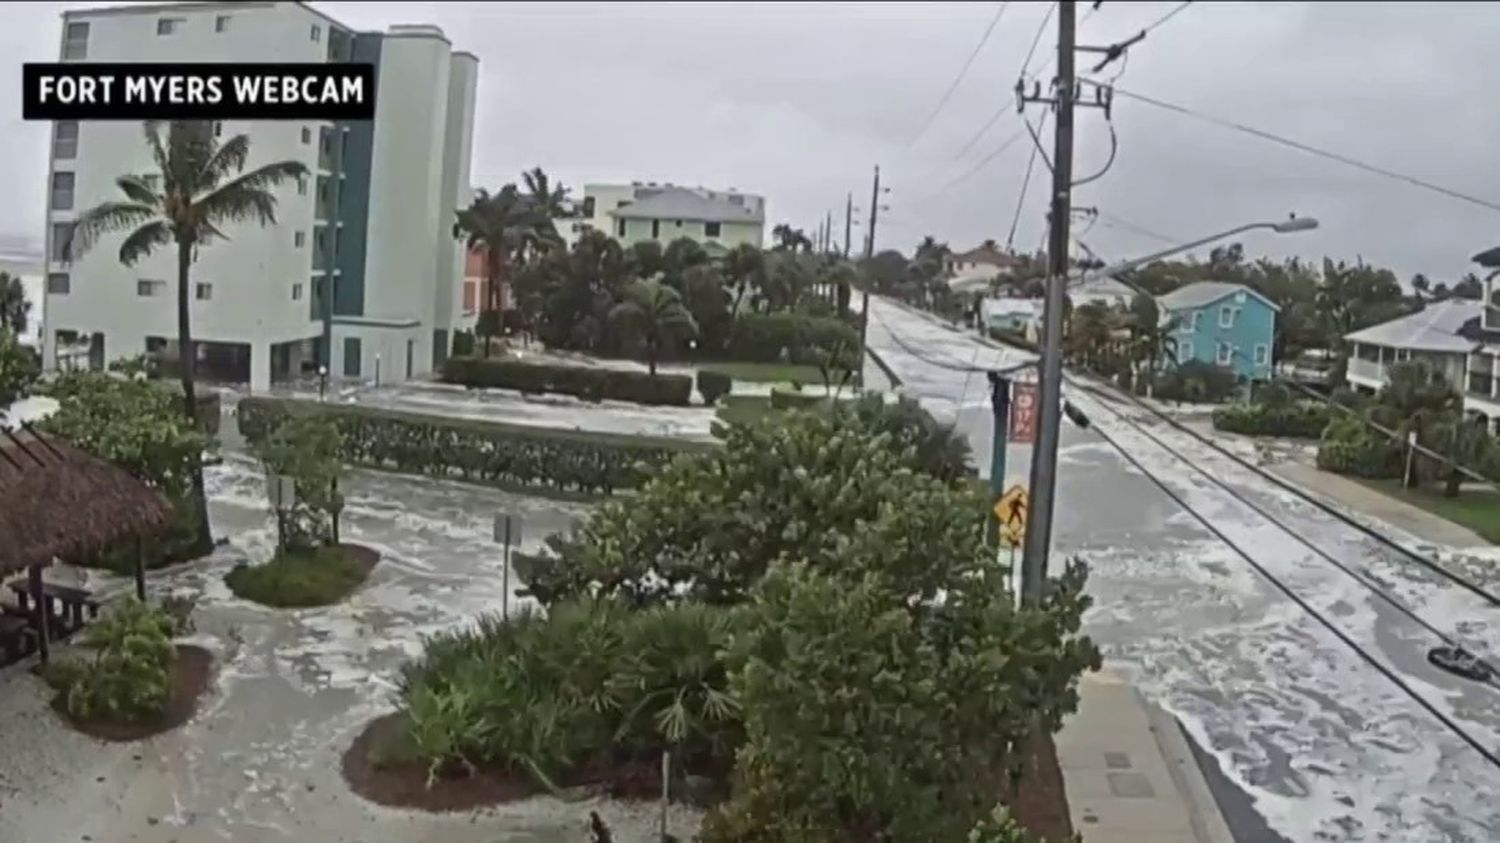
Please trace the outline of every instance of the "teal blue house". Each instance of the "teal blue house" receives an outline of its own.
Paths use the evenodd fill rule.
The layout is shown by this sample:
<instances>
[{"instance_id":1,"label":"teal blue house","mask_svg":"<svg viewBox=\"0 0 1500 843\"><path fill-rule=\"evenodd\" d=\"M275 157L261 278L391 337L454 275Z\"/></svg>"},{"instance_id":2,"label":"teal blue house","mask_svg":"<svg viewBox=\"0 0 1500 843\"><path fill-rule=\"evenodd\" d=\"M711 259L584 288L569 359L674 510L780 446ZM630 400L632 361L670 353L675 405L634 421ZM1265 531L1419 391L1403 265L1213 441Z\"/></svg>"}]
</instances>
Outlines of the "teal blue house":
<instances>
[{"instance_id":1,"label":"teal blue house","mask_svg":"<svg viewBox=\"0 0 1500 843\"><path fill-rule=\"evenodd\" d=\"M1196 360L1232 369L1239 376L1248 380L1269 380L1272 373L1272 352L1279 309L1273 302L1244 285L1211 281L1188 284L1156 300L1164 323L1172 326L1171 335L1175 345L1175 359L1179 362Z\"/></svg>"}]
</instances>

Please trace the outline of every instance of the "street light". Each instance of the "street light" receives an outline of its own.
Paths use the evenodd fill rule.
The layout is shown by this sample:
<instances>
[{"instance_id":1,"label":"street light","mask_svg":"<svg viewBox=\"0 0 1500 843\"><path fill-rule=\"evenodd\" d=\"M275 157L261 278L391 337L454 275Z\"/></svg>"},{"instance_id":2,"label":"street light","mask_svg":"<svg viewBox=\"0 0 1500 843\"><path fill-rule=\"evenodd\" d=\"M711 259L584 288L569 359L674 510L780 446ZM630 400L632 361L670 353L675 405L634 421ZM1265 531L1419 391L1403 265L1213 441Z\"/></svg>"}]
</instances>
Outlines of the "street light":
<instances>
[{"instance_id":1,"label":"street light","mask_svg":"<svg viewBox=\"0 0 1500 843\"><path fill-rule=\"evenodd\" d=\"M1050 547L1060 423L1063 410L1061 398L1061 372L1062 327L1061 314L1044 313L1044 323L1048 329L1044 332L1039 396L1040 400L1037 435L1034 441L1030 480L1030 510L1025 534L1022 567L1022 600L1034 604L1042 599ZM1314 218L1293 215L1286 220L1251 223L1142 257L1121 262L1078 279L1080 283L1117 274L1245 232L1264 229L1279 233L1292 233L1316 229L1320 223ZM1004 447L998 433L995 439L998 447ZM1067 283L1063 278L1051 283Z\"/></svg>"}]
</instances>

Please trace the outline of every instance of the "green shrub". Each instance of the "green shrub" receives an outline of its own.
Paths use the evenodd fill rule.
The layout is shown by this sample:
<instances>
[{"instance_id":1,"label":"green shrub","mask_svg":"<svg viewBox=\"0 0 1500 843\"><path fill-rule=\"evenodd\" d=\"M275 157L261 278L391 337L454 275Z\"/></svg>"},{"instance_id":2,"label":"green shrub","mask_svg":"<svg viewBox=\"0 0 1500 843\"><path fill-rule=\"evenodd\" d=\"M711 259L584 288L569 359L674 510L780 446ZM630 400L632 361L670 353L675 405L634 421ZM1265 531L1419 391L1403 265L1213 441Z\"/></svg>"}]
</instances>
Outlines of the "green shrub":
<instances>
[{"instance_id":1,"label":"green shrub","mask_svg":"<svg viewBox=\"0 0 1500 843\"><path fill-rule=\"evenodd\" d=\"M827 355L838 349L836 368L855 370L859 369L858 354L859 338L857 330L843 320L833 317L816 317L794 312L760 313L748 312L736 317L728 347L730 358L741 361L769 363L780 362L813 365L826 361Z\"/></svg>"},{"instance_id":2,"label":"green shrub","mask_svg":"<svg viewBox=\"0 0 1500 843\"><path fill-rule=\"evenodd\" d=\"M1302 402L1281 404L1262 403L1254 404L1238 404L1215 410L1213 416L1214 429L1246 435L1318 439L1330 421L1331 410L1324 404Z\"/></svg>"},{"instance_id":3,"label":"green shrub","mask_svg":"<svg viewBox=\"0 0 1500 843\"><path fill-rule=\"evenodd\" d=\"M294 608L329 605L344 599L365 581L368 571L339 547L324 547L308 550L289 551L278 555L268 562L258 565L238 564L225 577L225 582L236 596L271 607Z\"/></svg>"},{"instance_id":4,"label":"green shrub","mask_svg":"<svg viewBox=\"0 0 1500 843\"><path fill-rule=\"evenodd\" d=\"M685 375L652 375L648 373L593 367L530 363L524 361L454 356L444 362L442 381L473 387L511 389L531 394L552 392L571 395L593 401L605 399L632 401L645 404L688 405L691 399L692 379Z\"/></svg>"},{"instance_id":5,"label":"green shrub","mask_svg":"<svg viewBox=\"0 0 1500 843\"><path fill-rule=\"evenodd\" d=\"M99 719L122 723L136 723L160 715L165 709L169 696L170 668L176 652L171 640L175 622L162 612L132 598L106 613L85 628L82 643L94 656L51 669L47 678L62 695L65 709L71 716L81 719Z\"/></svg>"},{"instance_id":6,"label":"green shrub","mask_svg":"<svg viewBox=\"0 0 1500 843\"><path fill-rule=\"evenodd\" d=\"M706 405L714 406L719 398L730 393L732 389L733 379L730 375L707 369L702 369L697 372L697 388Z\"/></svg>"},{"instance_id":7,"label":"green shrub","mask_svg":"<svg viewBox=\"0 0 1500 843\"><path fill-rule=\"evenodd\" d=\"M825 402L826 398L821 392L804 392L800 390L785 390L773 388L770 394L770 404L773 409L781 410L796 409L813 409L819 407Z\"/></svg>"},{"instance_id":8,"label":"green shrub","mask_svg":"<svg viewBox=\"0 0 1500 843\"><path fill-rule=\"evenodd\" d=\"M474 332L466 329L453 332L450 356L468 356L474 353L476 345Z\"/></svg>"},{"instance_id":9,"label":"green shrub","mask_svg":"<svg viewBox=\"0 0 1500 843\"><path fill-rule=\"evenodd\" d=\"M238 412L239 430L252 445L260 441L289 414L324 414L334 419L341 435L342 459L354 465L460 479L520 490L568 495L610 494L618 489L633 488L654 468L664 465L676 454L713 448L712 444L658 437L566 431L482 421L449 418L366 407L258 397L241 399Z\"/></svg>"},{"instance_id":10,"label":"green shrub","mask_svg":"<svg viewBox=\"0 0 1500 843\"><path fill-rule=\"evenodd\" d=\"M1316 460L1319 469L1373 479L1397 478L1401 476L1403 467L1402 446L1385 436L1368 428L1361 420L1342 414L1331 419L1322 435Z\"/></svg>"},{"instance_id":11,"label":"green shrub","mask_svg":"<svg viewBox=\"0 0 1500 843\"><path fill-rule=\"evenodd\" d=\"M972 453L966 437L952 425L940 423L914 399L904 395L891 402L879 393L869 393L854 401L841 403L839 407L846 417L870 435L889 435L895 448L909 455L909 464L915 469L949 482L976 474L971 463Z\"/></svg>"},{"instance_id":12,"label":"green shrub","mask_svg":"<svg viewBox=\"0 0 1500 843\"><path fill-rule=\"evenodd\" d=\"M1067 841L1052 840L1046 841L1031 833L1019 825L1007 808L1002 805L995 808L993 812L974 827L965 839L965 843L1082 843L1082 836L1076 833Z\"/></svg>"},{"instance_id":13,"label":"green shrub","mask_svg":"<svg viewBox=\"0 0 1500 843\"><path fill-rule=\"evenodd\" d=\"M1151 381L1153 397L1159 400L1194 403L1218 403L1229 399L1235 392L1239 383L1238 377L1233 370L1197 360L1191 360L1157 373Z\"/></svg>"}]
</instances>

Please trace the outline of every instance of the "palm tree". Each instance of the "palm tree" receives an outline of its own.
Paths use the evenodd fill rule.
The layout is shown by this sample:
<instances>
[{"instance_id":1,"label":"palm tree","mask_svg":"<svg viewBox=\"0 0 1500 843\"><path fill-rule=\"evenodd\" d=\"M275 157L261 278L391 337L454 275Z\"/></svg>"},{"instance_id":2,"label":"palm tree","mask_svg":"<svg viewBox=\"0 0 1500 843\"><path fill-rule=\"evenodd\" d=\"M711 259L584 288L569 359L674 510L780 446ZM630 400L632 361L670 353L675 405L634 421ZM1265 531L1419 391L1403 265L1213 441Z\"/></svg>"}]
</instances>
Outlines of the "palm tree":
<instances>
[{"instance_id":1,"label":"palm tree","mask_svg":"<svg viewBox=\"0 0 1500 843\"><path fill-rule=\"evenodd\" d=\"M478 328L483 341L485 358L490 357L490 338L498 333L500 293L503 284L509 283L513 261L529 247L550 245L558 239L550 221L530 197L522 195L514 183L504 185L496 195L480 188L469 207L457 211L453 231L454 238L465 237L466 247L471 250L483 249L486 259L486 293Z\"/></svg>"},{"instance_id":2,"label":"palm tree","mask_svg":"<svg viewBox=\"0 0 1500 843\"><path fill-rule=\"evenodd\" d=\"M561 184L552 185L548 176L539 166L522 174L530 199L534 206L550 220L567 216L568 188Z\"/></svg>"},{"instance_id":3,"label":"palm tree","mask_svg":"<svg viewBox=\"0 0 1500 843\"><path fill-rule=\"evenodd\" d=\"M608 315L608 320L638 334L646 346L649 372L655 376L660 352L663 345L678 337L697 335L697 325L691 314L684 305L681 296L676 290L657 281L637 281L624 290L622 300L613 307Z\"/></svg>"},{"instance_id":4,"label":"palm tree","mask_svg":"<svg viewBox=\"0 0 1500 843\"><path fill-rule=\"evenodd\" d=\"M801 229L795 229L788 224L783 223L773 227L772 234L777 243L774 249L782 251L797 251L801 250L810 251L812 247L811 241Z\"/></svg>"},{"instance_id":5,"label":"palm tree","mask_svg":"<svg viewBox=\"0 0 1500 843\"><path fill-rule=\"evenodd\" d=\"M761 250L750 244L740 244L723 257L724 274L734 290L733 304L731 308L731 318L737 316L740 305L746 293L753 288L761 286L764 266L764 255Z\"/></svg>"},{"instance_id":6,"label":"palm tree","mask_svg":"<svg viewBox=\"0 0 1500 843\"><path fill-rule=\"evenodd\" d=\"M209 121L172 121L163 140L160 124L151 120L144 124L145 139L158 173L122 175L115 180L126 201L105 202L80 214L65 249L71 255L82 255L108 233L129 231L119 247L118 258L127 268L167 244L176 245L178 350L184 414L190 425L196 427L195 350L190 321L190 269L200 249L226 237L220 226L252 220L262 226L275 225L276 198L273 190L283 182L303 177L308 169L298 161L278 161L244 172L251 146L247 135L239 134L220 144ZM201 462L196 456L190 466L196 537L194 549L204 554L212 549Z\"/></svg>"},{"instance_id":7,"label":"palm tree","mask_svg":"<svg viewBox=\"0 0 1500 843\"><path fill-rule=\"evenodd\" d=\"M31 303L27 300L24 287L20 278L0 271L0 330L8 330L17 337L26 333Z\"/></svg>"}]
</instances>

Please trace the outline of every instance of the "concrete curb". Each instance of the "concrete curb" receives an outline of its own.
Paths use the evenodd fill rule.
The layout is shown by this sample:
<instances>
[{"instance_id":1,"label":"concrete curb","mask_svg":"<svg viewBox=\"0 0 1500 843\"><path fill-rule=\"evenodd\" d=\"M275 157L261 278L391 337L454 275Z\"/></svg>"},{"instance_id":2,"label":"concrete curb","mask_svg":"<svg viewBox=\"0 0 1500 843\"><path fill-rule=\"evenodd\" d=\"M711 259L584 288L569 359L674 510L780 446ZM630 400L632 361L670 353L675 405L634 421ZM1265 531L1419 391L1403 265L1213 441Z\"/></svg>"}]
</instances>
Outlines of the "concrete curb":
<instances>
[{"instance_id":1,"label":"concrete curb","mask_svg":"<svg viewBox=\"0 0 1500 843\"><path fill-rule=\"evenodd\" d=\"M1158 745L1180 795L1188 807L1193 828L1199 843L1234 843L1235 839L1211 791L1178 720L1164 709L1146 700L1133 686L1132 692L1146 712Z\"/></svg>"}]
</instances>

